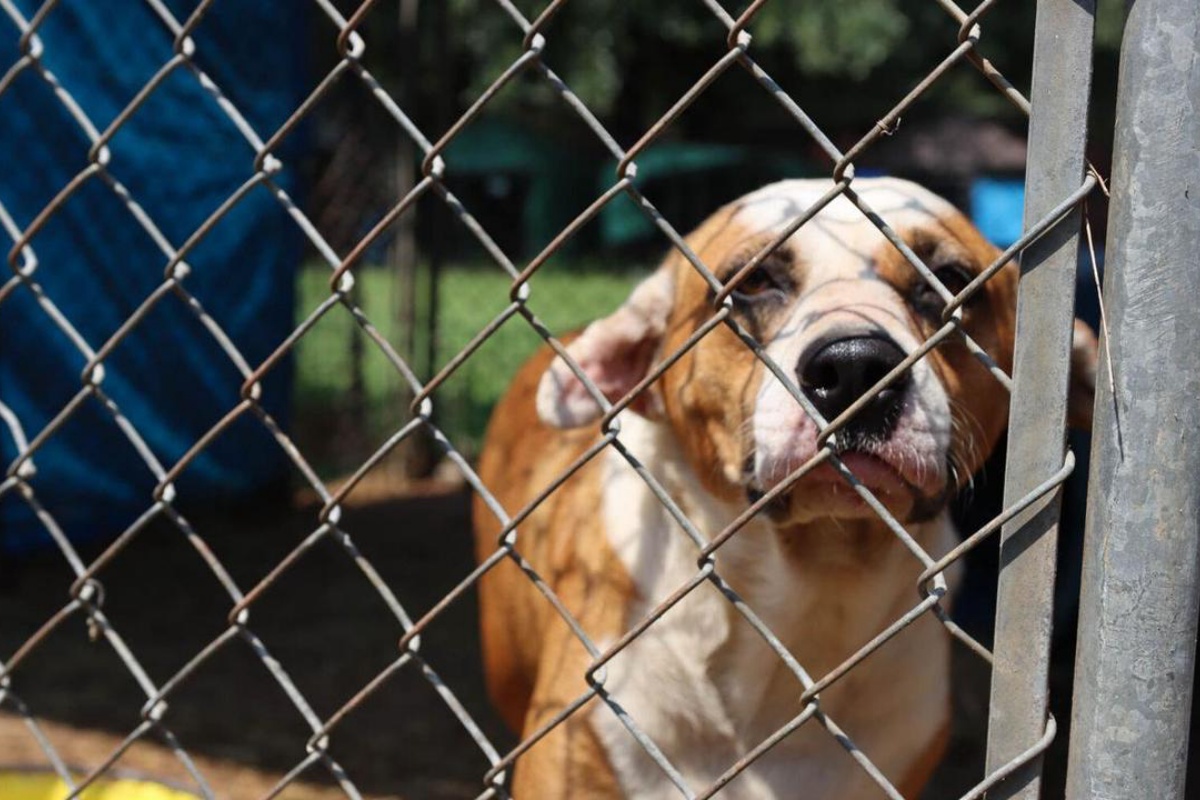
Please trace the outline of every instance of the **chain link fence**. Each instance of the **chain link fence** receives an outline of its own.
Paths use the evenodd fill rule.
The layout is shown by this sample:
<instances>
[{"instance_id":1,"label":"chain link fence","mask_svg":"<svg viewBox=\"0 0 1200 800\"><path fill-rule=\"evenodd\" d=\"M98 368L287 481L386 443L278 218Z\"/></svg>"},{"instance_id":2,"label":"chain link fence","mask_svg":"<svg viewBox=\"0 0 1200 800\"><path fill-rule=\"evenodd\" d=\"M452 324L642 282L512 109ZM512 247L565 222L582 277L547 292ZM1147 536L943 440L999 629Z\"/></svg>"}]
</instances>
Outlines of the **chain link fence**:
<instances>
[{"instance_id":1,"label":"chain link fence","mask_svg":"<svg viewBox=\"0 0 1200 800\"><path fill-rule=\"evenodd\" d=\"M29 508L72 575L62 606L0 663L0 709L21 719L45 761L75 797L108 775L128 750L145 739L164 743L202 796L224 795L176 734L177 695L230 649L250 655L289 704L306 740L267 797L283 795L316 772L353 799L366 794L338 754L339 733L346 721L378 701L403 676L418 676L441 701L441 714L458 722L489 766L478 775L477 797L505 797L514 762L589 703L605 703L683 797L710 798L800 727L822 728L860 767L884 797L901 798L900 791L821 705L819 695L926 614L995 671L987 770L961 798L1037 796L1037 768L1057 729L1045 709L1057 497L1076 460L1061 447L1073 283L1083 201L1105 183L1083 160L1091 50L1091 11L1073 3L1049 2L1039 19L1029 173L1025 233L963 290L952 293L855 189L854 164L916 109L927 92L950 72L975 71L1007 102L1028 115L1032 104L988 59L985 32L997 0L964 10L951 0L933 0L958 31L945 41L944 57L860 139L841 146L814 120L818 116L756 60L755 19L770 0L756 0L737 12L713 0L699 0L726 38L705 72L626 147L543 57L559 14L571 14L571 2L554 0L532 19L507 0L488 5L511 23L520 54L440 131L421 127L367 66L366 52L392 43L367 39L366 21L380 10L369 0L347 12L330 0L313 0L324 39L335 44L338 60L280 126L257 129L206 66L223 56L198 44L196 33L224 4L203 0L184 14L164 0L144 2L173 41L173 54L111 121L94 120L46 64L57 43L42 32L58 1L27 9L13 0L0 0L0 11L18 32L0 75L0 99L20 79L45 82L86 141L84 166L31 220L18 222L0 199L11 276L0 285L0 312L17 297L32 298L53 328L72 342L83 364L77 392L46 424L32 428L0 400L0 417L17 454L4 470L0 496ZM853 203L946 303L939 328L858 401L832 419L824 419L789 373L731 313L730 294L747 273L839 196ZM722 576L721 549L748 521L813 470L832 465L902 544L922 570L911 607L832 670L812 674ZM832 442L867 402L942 343L959 341L988 366L998 391L1014 393L1005 508L947 553L928 553L841 460ZM718 326L730 329L821 428L819 453L752 504L724 531L702 531L622 441L616 415ZM638 162L720 77L739 70L787 114L797 135L822 155L829 189L726 283L718 279L637 180ZM793 719L745 752L709 785L693 785L605 685L605 666L684 598L706 584L715 586L795 678L798 699ZM665 353L633 393L611 404L556 338L567 323L548 323L539 289L546 264L618 197L631 202L712 289L712 313L680 350ZM593 641L547 579L523 555L520 524L571 474L610 451L624 456L695 546L696 573L613 644ZM461 447L439 424L439 395L500 330L519 325L564 358L604 413L595 444L527 508L503 508ZM511 82L534 81L552 93L618 164L609 184L529 261L517 264L450 185L452 145ZM472 599L480 578L505 560L517 564L591 655L586 691L515 746L495 733L476 691L464 701L442 674L461 655L431 648L431 629ZM346 521L346 505L397 448L423 436L497 519L501 533L492 552L417 613L358 546ZM384 329L357 288L368 256L420 203L435 204L446 217L443 235L471 240L506 279L494 317L428 374ZM319 298L268 356L250 358L190 289L191 258L222 219L249 196L266 191L318 255L325 274ZM388 665L330 709L317 707L293 677L294 666L256 631L256 608L302 561L331 547L360 572L359 583L384 604L401 636ZM183 238L168 237L122 176L109 144L167 81L182 77L197 82L254 153L241 186ZM406 413L347 480L324 481L268 402L264 386L324 320L345 324L411 397ZM346 83L358 84L417 152L420 166L399 198L362 235L330 237L278 179L290 165L280 153L330 94ZM210 544L212 537L180 495L180 479L207 449L247 419L262 427L320 503L309 529L263 574L248 575ZM106 387L111 354L169 298L176 298L225 355L242 382L215 422L176 459L165 461ZM88 341L41 282L38 236L62 209L98 185L106 191L86 194L87 201L120 205L158 247L163 279L104 341ZM229 609L216 634L167 674L152 674L106 610L107 573L140 538L164 526L182 536L202 561ZM40 450L92 402L101 405L154 478L141 516L95 556L82 556L55 508L43 502L36 470ZM61 754L35 705L22 699L25 674L47 641L81 619L92 639L106 644L144 696L137 724L108 755L78 772ZM945 608L947 569L1004 529L996 656L953 621ZM1023 252L1023 285L1015 375L1006 374L961 327L961 308L1003 267Z\"/></svg>"}]
</instances>

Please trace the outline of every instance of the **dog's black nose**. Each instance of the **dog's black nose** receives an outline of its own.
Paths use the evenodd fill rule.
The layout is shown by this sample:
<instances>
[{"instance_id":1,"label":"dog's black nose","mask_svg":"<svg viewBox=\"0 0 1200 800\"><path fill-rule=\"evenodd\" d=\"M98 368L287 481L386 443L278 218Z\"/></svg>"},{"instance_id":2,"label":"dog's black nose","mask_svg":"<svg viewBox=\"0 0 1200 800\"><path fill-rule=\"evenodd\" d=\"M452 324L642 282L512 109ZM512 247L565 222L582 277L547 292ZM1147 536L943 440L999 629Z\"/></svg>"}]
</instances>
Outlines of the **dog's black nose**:
<instances>
[{"instance_id":1,"label":"dog's black nose","mask_svg":"<svg viewBox=\"0 0 1200 800\"><path fill-rule=\"evenodd\" d=\"M828 422L840 414L904 359L905 353L891 340L872 336L840 339L825 345L814 353L796 369L801 388ZM882 439L891 434L903 409L904 397L910 378L907 371L876 395L850 420L845 429L852 437Z\"/></svg>"}]
</instances>

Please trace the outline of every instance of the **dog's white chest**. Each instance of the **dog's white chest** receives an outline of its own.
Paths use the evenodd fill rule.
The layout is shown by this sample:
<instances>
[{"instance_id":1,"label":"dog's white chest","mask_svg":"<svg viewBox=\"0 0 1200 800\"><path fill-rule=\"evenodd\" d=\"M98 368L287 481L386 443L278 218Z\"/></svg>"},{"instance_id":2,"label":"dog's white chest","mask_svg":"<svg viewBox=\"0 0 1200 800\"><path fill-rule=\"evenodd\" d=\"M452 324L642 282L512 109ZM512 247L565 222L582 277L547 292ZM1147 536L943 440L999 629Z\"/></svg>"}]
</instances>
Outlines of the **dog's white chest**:
<instances>
[{"instance_id":1,"label":"dog's white chest","mask_svg":"<svg viewBox=\"0 0 1200 800\"><path fill-rule=\"evenodd\" d=\"M707 789L742 758L798 715L803 687L779 657L716 587L706 581L665 613L608 664L606 689L640 731L658 748L693 795ZM946 709L946 640L933 621L921 621L822 694L822 707L893 781L931 742L943 720L920 709ZM810 585L772 547L779 546L764 523L752 523L718 552L718 570L808 670L818 678L894 618L889 603L848 586L849 594L831 594L828 585ZM607 467L603 513L609 542L628 569L641 596L634 602L629 624L637 624L663 600L698 574L696 548L632 469L614 452ZM746 769L717 795L721 799L851 800L880 796L880 790L818 721L810 720ZM683 472L658 427L635 418L623 420L622 440L660 479L691 521L710 538L732 517ZM626 797L653 800L686 796L611 710L597 702L590 718ZM881 586L880 598L896 597L896 586Z\"/></svg>"}]
</instances>

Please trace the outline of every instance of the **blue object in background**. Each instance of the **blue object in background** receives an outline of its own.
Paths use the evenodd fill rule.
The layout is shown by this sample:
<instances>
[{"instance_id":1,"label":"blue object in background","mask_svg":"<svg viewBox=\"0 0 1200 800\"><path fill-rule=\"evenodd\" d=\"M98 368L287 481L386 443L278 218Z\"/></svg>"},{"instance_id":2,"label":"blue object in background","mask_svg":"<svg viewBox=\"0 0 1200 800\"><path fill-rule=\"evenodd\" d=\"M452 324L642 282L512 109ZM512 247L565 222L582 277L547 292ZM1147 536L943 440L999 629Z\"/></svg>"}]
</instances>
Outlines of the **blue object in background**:
<instances>
[{"instance_id":1,"label":"blue object in background","mask_svg":"<svg viewBox=\"0 0 1200 800\"><path fill-rule=\"evenodd\" d=\"M128 189L171 245L177 247L253 174L254 150L190 69L175 68L111 138L108 171ZM103 386L166 470L238 403L242 376L182 299L170 292L106 359ZM168 258L103 179L94 174L55 212L30 243L39 263L34 278L91 348L98 349L161 283ZM294 270L302 255L302 235L265 186L253 188L187 257L192 270L184 283L254 368L265 359L292 329ZM39 29L43 63L101 132L173 56L173 35L143 0L107 0L101 3L64 2L52 9ZM74 542L113 536L149 508L156 479L100 401L90 396L36 454L33 488L39 501ZM194 34L196 60L264 141L285 121L307 92L304 15L291 12L284 1L231 0L204 16ZM0 97L0 203L22 231L87 164L90 142L46 81L33 69L24 69ZM0 305L0 400L16 415L27 439L36 436L80 391L85 358L24 286L20 285ZM246 414L185 469L176 487L182 502L195 504L240 498L276 481L287 470L284 455L253 414ZM0 500L0 551L27 551L49 543L30 506L10 492ZM290 363L280 364L263 384L263 406L283 424L290 401ZM19 58L20 29L0 10L0 75ZM6 470L17 455L12 430L0 421L0 462ZM289 136L276 153L287 166L304 130ZM195 4L173 0L165 4L183 21ZM42 2L16 0L15 6L29 19ZM295 171L286 168L276 181L290 192ZM0 226L0 241L6 254L14 242Z\"/></svg>"},{"instance_id":2,"label":"blue object in background","mask_svg":"<svg viewBox=\"0 0 1200 800\"><path fill-rule=\"evenodd\" d=\"M1020 178L978 177L972 181L969 192L970 209L972 220L987 239L1003 249L1018 240L1022 233L1024 206L1024 181Z\"/></svg>"}]
</instances>

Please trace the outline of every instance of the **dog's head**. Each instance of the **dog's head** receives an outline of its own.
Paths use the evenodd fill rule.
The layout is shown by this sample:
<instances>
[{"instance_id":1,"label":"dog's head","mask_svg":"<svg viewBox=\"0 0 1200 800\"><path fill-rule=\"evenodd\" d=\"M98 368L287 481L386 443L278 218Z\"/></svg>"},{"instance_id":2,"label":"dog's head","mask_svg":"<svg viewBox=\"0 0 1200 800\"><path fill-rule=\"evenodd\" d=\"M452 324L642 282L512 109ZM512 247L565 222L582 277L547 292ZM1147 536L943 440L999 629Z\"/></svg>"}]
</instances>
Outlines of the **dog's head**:
<instances>
[{"instance_id":1,"label":"dog's head","mask_svg":"<svg viewBox=\"0 0 1200 800\"><path fill-rule=\"evenodd\" d=\"M732 294L732 315L828 422L840 415L941 327L945 301L848 198L837 197L746 275ZM960 337L954 333L874 396L834 435L834 447L845 465L901 520L918 521L940 512L951 494L979 468L999 439L1007 420L1008 394ZM630 409L670 425L706 489L729 500L751 498L774 487L818 452L818 425L783 384L727 325L717 325L636 399ZM678 252L636 288L621 309L587 328L567 349L604 395L614 402L628 393L660 358L673 353L715 314L712 289ZM951 204L913 183L890 179L860 179L853 186L864 202L884 219L952 294L960 291L999 254ZM770 185L721 209L688 238L690 247L725 283L829 188L828 181L794 180ZM1001 369L1011 371L1017 268L1009 263L962 306L962 327ZM803 477L770 510L778 520L800 522L821 517L860 517L874 513L832 468L824 464ZM539 414L548 424L572 428L598 419L601 410L572 371L559 358L542 379L538 395ZM1088 413L1095 340L1081 327L1076 336L1077 391L1072 406Z\"/></svg>"}]
</instances>

